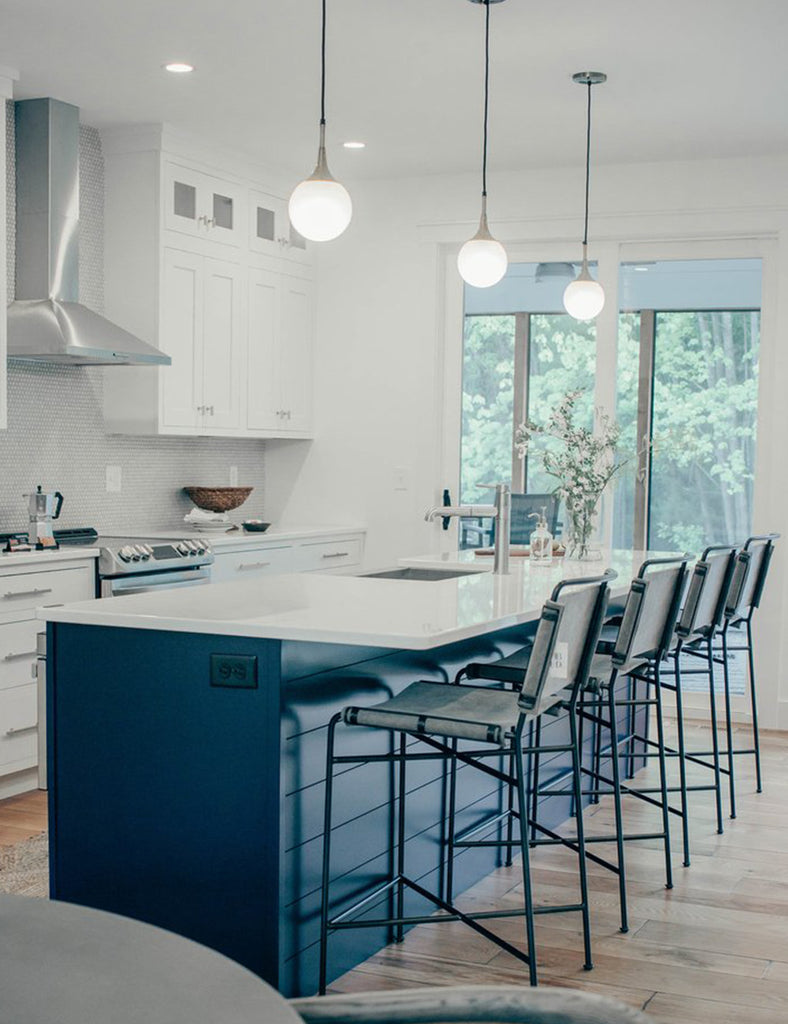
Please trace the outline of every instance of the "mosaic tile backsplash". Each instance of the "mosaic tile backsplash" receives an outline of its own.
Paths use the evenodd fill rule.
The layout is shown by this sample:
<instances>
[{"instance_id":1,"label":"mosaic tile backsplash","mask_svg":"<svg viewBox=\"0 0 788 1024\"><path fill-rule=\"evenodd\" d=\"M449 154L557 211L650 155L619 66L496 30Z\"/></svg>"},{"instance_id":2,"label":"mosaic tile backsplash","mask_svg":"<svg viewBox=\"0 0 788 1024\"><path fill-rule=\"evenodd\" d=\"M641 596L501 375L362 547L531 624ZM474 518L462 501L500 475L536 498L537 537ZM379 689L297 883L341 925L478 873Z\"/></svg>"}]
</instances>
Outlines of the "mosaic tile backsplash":
<instances>
[{"instance_id":1,"label":"mosaic tile backsplash","mask_svg":"<svg viewBox=\"0 0 788 1024\"><path fill-rule=\"evenodd\" d=\"M230 466L237 466L239 483L256 488L246 504L235 515L240 518L264 515L264 442L203 438L129 438L105 434L102 414L104 369L97 367L67 367L9 362L8 370L8 429L0 432L0 531L24 528L27 519L25 494L41 483L44 490L60 490L65 498L61 520L63 526L91 525L104 532L177 527L192 504L181 491L184 485L229 485ZM84 125L80 130L80 301L103 313L103 162L99 132ZM9 102L6 112L8 206L9 302L14 296L13 274L15 242L14 107ZM106 492L106 466L120 466L123 486L119 494Z\"/></svg>"}]
</instances>

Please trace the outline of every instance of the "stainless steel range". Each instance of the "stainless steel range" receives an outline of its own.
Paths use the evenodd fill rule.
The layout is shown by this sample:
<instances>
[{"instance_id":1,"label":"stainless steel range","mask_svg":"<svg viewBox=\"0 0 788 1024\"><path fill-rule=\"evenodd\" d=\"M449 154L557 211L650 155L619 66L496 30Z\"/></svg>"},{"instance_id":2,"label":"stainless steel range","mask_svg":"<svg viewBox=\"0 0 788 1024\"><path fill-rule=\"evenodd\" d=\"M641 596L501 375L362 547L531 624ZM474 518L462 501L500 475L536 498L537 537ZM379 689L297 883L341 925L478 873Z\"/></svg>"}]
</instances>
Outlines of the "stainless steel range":
<instances>
[{"instance_id":1,"label":"stainless steel range","mask_svg":"<svg viewBox=\"0 0 788 1024\"><path fill-rule=\"evenodd\" d=\"M171 541L150 541L139 538L119 537L98 537L94 542L100 549L97 567L99 583L99 597L106 597L147 592L158 589L190 586L209 583L214 557L208 542L202 539L175 539Z\"/></svg>"}]
</instances>

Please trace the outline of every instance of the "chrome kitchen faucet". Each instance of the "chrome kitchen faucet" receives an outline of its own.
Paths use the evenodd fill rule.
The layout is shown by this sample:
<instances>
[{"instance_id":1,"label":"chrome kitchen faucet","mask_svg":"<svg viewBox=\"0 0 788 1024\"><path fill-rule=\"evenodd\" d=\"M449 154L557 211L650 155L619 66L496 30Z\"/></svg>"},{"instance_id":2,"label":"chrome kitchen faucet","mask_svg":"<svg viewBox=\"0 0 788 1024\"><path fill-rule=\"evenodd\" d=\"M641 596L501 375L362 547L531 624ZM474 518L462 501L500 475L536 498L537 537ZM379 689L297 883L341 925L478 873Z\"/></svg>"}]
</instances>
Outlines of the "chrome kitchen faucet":
<instances>
[{"instance_id":1,"label":"chrome kitchen faucet","mask_svg":"<svg viewBox=\"0 0 788 1024\"><path fill-rule=\"evenodd\" d=\"M511 515L511 489L508 484L501 483L479 486L496 491L494 505L434 506L425 513L425 520L431 522L438 518L496 518L493 573L498 574L509 574L509 566Z\"/></svg>"}]
</instances>

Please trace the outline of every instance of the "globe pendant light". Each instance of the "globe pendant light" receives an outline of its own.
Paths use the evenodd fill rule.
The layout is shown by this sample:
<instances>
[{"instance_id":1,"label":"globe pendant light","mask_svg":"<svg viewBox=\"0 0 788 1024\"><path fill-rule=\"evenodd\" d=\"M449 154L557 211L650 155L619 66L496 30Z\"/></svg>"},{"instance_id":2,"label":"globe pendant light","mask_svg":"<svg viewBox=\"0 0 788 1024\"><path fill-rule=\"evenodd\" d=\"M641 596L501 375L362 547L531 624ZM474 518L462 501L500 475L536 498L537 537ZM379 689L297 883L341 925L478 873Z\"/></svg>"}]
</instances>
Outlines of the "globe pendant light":
<instances>
[{"instance_id":1,"label":"globe pendant light","mask_svg":"<svg viewBox=\"0 0 788 1024\"><path fill-rule=\"evenodd\" d=\"M288 210L291 223L302 236L311 241L328 241L336 238L344 232L352 218L352 200L345 187L335 180L328 169L325 146L326 16L326 0L322 0L321 73L321 109L319 147L317 163L312 175L298 184L290 196Z\"/></svg>"},{"instance_id":2,"label":"globe pendant light","mask_svg":"<svg viewBox=\"0 0 788 1024\"><path fill-rule=\"evenodd\" d=\"M475 3L484 3L486 9L485 16L485 61L482 184L481 216L478 232L463 245L458 255L458 268L461 276L467 284L481 288L493 286L502 279L507 270L508 260L506 252L502 244L493 238L489 230L487 219L487 159L488 137L490 4L502 0L470 0Z\"/></svg>"},{"instance_id":3,"label":"globe pendant light","mask_svg":"<svg viewBox=\"0 0 788 1024\"><path fill-rule=\"evenodd\" d=\"M607 76L602 72L579 72L573 75L573 82L587 86L586 168L584 232L582 246L583 255L581 268L577 278L566 287L563 297L564 306L567 312L576 319L586 321L593 319L601 312L605 301L604 291L601 285L590 276L587 255L589 199L591 124L591 90L593 85L605 83Z\"/></svg>"}]
</instances>

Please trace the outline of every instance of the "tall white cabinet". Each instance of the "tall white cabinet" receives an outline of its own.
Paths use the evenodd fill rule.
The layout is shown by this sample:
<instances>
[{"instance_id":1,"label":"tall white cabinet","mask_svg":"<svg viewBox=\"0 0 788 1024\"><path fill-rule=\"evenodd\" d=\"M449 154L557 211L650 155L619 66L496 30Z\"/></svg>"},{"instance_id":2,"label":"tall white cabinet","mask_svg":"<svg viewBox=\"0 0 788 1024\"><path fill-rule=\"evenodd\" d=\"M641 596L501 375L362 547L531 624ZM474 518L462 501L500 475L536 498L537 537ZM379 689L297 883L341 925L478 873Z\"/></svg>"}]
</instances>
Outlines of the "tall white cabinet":
<instances>
[{"instance_id":1,"label":"tall white cabinet","mask_svg":"<svg viewBox=\"0 0 788 1024\"><path fill-rule=\"evenodd\" d=\"M241 167L217 169L184 154L184 148L162 128L106 133L104 140L106 184L105 229L105 303L108 316L171 355L172 366L108 369L105 378L105 422L109 430L120 433L205 436L309 438L312 434L314 295L312 253L288 223L285 199Z\"/></svg>"}]
</instances>

